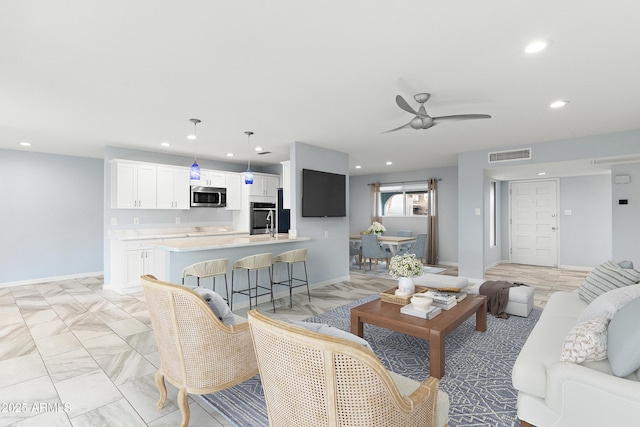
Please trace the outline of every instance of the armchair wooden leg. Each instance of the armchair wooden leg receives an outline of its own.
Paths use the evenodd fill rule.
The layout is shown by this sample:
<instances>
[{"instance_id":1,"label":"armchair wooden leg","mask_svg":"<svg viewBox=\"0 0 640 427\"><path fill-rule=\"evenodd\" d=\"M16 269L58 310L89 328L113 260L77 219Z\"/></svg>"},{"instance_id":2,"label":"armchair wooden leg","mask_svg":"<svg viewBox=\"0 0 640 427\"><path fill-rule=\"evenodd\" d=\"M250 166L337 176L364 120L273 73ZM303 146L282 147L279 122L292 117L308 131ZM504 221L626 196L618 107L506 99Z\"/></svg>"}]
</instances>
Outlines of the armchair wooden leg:
<instances>
[{"instance_id":1,"label":"armchair wooden leg","mask_svg":"<svg viewBox=\"0 0 640 427\"><path fill-rule=\"evenodd\" d=\"M533 425L523 420L520 420L520 426L523 427L533 427Z\"/></svg>"},{"instance_id":2,"label":"armchair wooden leg","mask_svg":"<svg viewBox=\"0 0 640 427\"><path fill-rule=\"evenodd\" d=\"M188 402L188 394L185 388L181 388L178 393L178 405L181 411L182 415L182 422L180 427L188 427L190 416L190 410Z\"/></svg>"},{"instance_id":3,"label":"armchair wooden leg","mask_svg":"<svg viewBox=\"0 0 640 427\"><path fill-rule=\"evenodd\" d=\"M159 391L160 395L159 399L156 404L158 409L162 409L166 403L167 393L166 386L164 382L164 376L161 369L157 369L155 376L155 383Z\"/></svg>"}]
</instances>

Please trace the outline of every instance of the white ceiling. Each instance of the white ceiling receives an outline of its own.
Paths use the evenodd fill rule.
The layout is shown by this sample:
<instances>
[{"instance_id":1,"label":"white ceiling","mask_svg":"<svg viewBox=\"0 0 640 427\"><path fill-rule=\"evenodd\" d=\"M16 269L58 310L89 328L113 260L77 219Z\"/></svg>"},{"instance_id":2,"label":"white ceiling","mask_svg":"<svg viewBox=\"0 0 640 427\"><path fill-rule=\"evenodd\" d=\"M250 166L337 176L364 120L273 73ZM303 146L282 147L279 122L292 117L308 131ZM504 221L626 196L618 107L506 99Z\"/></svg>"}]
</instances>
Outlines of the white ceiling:
<instances>
[{"instance_id":1,"label":"white ceiling","mask_svg":"<svg viewBox=\"0 0 640 427\"><path fill-rule=\"evenodd\" d=\"M104 145L191 155L195 146L185 136L193 131L189 119L198 117L198 157L228 161L227 152L237 153L231 160L245 163L250 149L243 131L254 130L251 146L262 146L273 154L252 157L252 163L275 163L288 159L289 142L298 141L349 153L351 175L410 170L455 165L457 152L513 146L640 128L640 32L637 28L640 2L588 0L380 1L362 0L182 1L150 0L70 1L25 0L0 2L0 148L102 158ZM395 95L400 94L417 109L412 97L419 92L431 92L426 110L433 116L474 113L491 114L493 119L443 123L430 129L381 133L408 122L413 117L396 106ZM536 39L548 39L552 45L540 54L526 55L523 46ZM565 109L553 110L548 104L559 99L571 101ZM25 150L17 143L28 140L33 146ZM159 145L164 141L172 143L168 149Z\"/></svg>"}]
</instances>

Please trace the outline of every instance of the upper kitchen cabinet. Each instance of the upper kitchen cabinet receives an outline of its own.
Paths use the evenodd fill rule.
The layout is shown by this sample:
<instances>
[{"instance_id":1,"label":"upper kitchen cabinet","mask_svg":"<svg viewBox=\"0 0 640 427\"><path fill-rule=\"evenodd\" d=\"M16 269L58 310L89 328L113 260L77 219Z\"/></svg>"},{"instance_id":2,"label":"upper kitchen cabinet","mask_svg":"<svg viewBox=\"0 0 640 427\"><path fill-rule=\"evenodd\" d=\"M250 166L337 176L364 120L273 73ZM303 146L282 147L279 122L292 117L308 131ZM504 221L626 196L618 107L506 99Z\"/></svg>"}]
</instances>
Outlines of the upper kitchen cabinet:
<instances>
[{"instance_id":1,"label":"upper kitchen cabinet","mask_svg":"<svg viewBox=\"0 0 640 427\"><path fill-rule=\"evenodd\" d=\"M226 188L226 180L225 173L221 171L209 170L201 170L200 180L191 180L191 185L205 186L222 188Z\"/></svg>"},{"instance_id":2,"label":"upper kitchen cabinet","mask_svg":"<svg viewBox=\"0 0 640 427\"><path fill-rule=\"evenodd\" d=\"M241 206L242 198L242 179L241 174L235 173L225 173L225 185L227 190L226 195L227 199L226 210L240 210L242 205Z\"/></svg>"},{"instance_id":3,"label":"upper kitchen cabinet","mask_svg":"<svg viewBox=\"0 0 640 427\"><path fill-rule=\"evenodd\" d=\"M156 207L159 209L190 209L190 172L188 168L178 167L163 166L157 165L157 203Z\"/></svg>"},{"instance_id":4,"label":"upper kitchen cabinet","mask_svg":"<svg viewBox=\"0 0 640 427\"><path fill-rule=\"evenodd\" d=\"M111 181L112 185L111 204L111 208L132 209L156 209L157 165L137 162L119 161L113 161L112 166Z\"/></svg>"},{"instance_id":5,"label":"upper kitchen cabinet","mask_svg":"<svg viewBox=\"0 0 640 427\"><path fill-rule=\"evenodd\" d=\"M276 175L262 174L254 172L254 182L250 186L250 196L260 196L277 197L277 188L279 187L280 177Z\"/></svg>"}]
</instances>

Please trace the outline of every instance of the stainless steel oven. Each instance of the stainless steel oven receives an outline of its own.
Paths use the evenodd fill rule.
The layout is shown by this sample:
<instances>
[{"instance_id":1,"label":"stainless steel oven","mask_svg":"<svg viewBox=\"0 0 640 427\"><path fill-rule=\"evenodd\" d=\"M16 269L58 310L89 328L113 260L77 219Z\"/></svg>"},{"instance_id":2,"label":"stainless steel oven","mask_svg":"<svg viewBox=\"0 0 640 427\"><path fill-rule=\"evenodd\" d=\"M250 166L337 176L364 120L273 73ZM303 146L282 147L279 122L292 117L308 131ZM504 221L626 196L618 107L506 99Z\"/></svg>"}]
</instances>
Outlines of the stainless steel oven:
<instances>
[{"instance_id":1,"label":"stainless steel oven","mask_svg":"<svg viewBox=\"0 0 640 427\"><path fill-rule=\"evenodd\" d=\"M250 205L250 234L264 234L269 233L270 229L274 229L277 228L276 213L276 207L275 203L253 202Z\"/></svg>"},{"instance_id":2,"label":"stainless steel oven","mask_svg":"<svg viewBox=\"0 0 640 427\"><path fill-rule=\"evenodd\" d=\"M226 207L226 188L199 186L191 186L190 205L192 207Z\"/></svg>"}]
</instances>

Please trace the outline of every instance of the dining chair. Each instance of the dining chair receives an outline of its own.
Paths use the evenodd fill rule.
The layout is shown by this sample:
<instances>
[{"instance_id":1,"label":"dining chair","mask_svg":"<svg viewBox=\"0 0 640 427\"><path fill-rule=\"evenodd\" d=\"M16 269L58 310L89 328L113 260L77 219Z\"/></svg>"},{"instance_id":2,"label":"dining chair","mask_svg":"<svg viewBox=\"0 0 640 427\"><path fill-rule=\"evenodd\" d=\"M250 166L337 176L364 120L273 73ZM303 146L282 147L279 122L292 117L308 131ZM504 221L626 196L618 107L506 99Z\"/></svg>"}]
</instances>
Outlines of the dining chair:
<instances>
[{"instance_id":1,"label":"dining chair","mask_svg":"<svg viewBox=\"0 0 640 427\"><path fill-rule=\"evenodd\" d=\"M358 263L359 268L361 269L362 267L362 257L361 248L357 247L355 247L350 244L349 247L349 252L350 266L352 262L354 257L358 257L356 259Z\"/></svg>"},{"instance_id":2,"label":"dining chair","mask_svg":"<svg viewBox=\"0 0 640 427\"><path fill-rule=\"evenodd\" d=\"M160 365L155 375L155 383L161 395L156 405L158 409L162 409L166 403L167 393L165 379L178 389L178 405L182 414L181 427L187 427L190 417L188 394L207 394L220 391L241 383L256 375L258 371L252 340L248 323L232 325L223 323L200 295L187 287L160 281L150 275L140 276L158 349Z\"/></svg>"},{"instance_id":3,"label":"dining chair","mask_svg":"<svg viewBox=\"0 0 640 427\"><path fill-rule=\"evenodd\" d=\"M426 244L427 234L418 234L416 237L416 241L407 249L398 251L398 255L408 254L415 254L417 258L424 262L424 260L426 257Z\"/></svg>"},{"instance_id":4,"label":"dining chair","mask_svg":"<svg viewBox=\"0 0 640 427\"><path fill-rule=\"evenodd\" d=\"M438 379L429 376L424 382L415 381L387 370L382 363L370 349L353 340L312 331L297 325L278 320L254 310L247 313L261 378L270 426L347 426L359 427L382 426L408 426L443 427L448 422L449 402L448 395L438 389Z\"/></svg>"},{"instance_id":5,"label":"dining chair","mask_svg":"<svg viewBox=\"0 0 640 427\"><path fill-rule=\"evenodd\" d=\"M411 230L398 230L396 234L400 237L412 237L413 233ZM411 243L404 243L406 244L401 244L398 246L398 250L407 249L411 247Z\"/></svg>"},{"instance_id":6,"label":"dining chair","mask_svg":"<svg viewBox=\"0 0 640 427\"><path fill-rule=\"evenodd\" d=\"M361 250L365 265L365 272L366 270L366 260L369 259L369 269L371 269L371 260L375 258L374 272L378 273L377 272L377 265L379 260L383 259L388 262L391 257L391 253L380 247L378 240L378 236L375 234L364 234L360 237L362 238L362 243Z\"/></svg>"}]
</instances>

